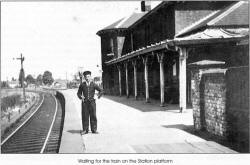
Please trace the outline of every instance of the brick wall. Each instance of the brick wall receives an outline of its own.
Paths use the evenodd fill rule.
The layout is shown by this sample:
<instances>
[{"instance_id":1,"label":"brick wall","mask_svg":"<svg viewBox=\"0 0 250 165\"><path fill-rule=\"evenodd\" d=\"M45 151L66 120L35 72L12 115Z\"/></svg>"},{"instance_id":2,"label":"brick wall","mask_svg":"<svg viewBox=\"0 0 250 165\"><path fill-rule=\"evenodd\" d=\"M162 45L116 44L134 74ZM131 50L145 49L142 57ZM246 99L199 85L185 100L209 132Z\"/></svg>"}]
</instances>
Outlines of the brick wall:
<instances>
[{"instance_id":1,"label":"brick wall","mask_svg":"<svg viewBox=\"0 0 250 165\"><path fill-rule=\"evenodd\" d=\"M226 136L226 112L225 114L226 108L225 104L226 102L225 98L226 94L225 81L224 73L221 73L217 74L204 74L204 107L203 111L205 111L205 123L207 131L216 135L218 135L224 137Z\"/></svg>"},{"instance_id":2,"label":"brick wall","mask_svg":"<svg viewBox=\"0 0 250 165\"><path fill-rule=\"evenodd\" d=\"M199 70L194 70L192 71L191 82L191 88L192 102L193 112L194 126L196 130L200 130L202 127L201 128L200 111L200 88L201 74L199 74Z\"/></svg>"},{"instance_id":3,"label":"brick wall","mask_svg":"<svg viewBox=\"0 0 250 165\"><path fill-rule=\"evenodd\" d=\"M226 112L225 114L226 108L226 95L225 80L224 73L210 73L205 70L199 70L201 71L195 70L192 75L192 99L193 111L194 123L195 129L204 129L211 133L222 137L226 137Z\"/></svg>"}]
</instances>

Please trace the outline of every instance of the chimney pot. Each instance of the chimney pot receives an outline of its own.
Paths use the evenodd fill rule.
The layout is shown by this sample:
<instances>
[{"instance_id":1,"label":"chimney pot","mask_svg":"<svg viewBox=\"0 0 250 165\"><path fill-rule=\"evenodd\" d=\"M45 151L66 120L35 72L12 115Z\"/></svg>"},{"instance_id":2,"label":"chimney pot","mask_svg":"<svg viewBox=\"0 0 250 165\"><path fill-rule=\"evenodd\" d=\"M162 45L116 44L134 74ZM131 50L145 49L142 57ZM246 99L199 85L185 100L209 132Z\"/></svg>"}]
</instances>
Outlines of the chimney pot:
<instances>
[{"instance_id":1,"label":"chimney pot","mask_svg":"<svg viewBox=\"0 0 250 165\"><path fill-rule=\"evenodd\" d=\"M141 1L141 11L143 12L152 10L151 9L151 5L150 1Z\"/></svg>"}]
</instances>

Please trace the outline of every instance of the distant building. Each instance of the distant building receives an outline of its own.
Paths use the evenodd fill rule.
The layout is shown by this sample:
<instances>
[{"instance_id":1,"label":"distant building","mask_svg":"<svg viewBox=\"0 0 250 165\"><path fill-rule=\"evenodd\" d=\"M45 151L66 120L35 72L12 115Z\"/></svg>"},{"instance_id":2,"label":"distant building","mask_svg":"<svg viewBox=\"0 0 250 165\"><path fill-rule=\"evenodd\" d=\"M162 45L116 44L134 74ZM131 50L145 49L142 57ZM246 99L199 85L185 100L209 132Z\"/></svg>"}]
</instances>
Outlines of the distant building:
<instances>
[{"instance_id":1,"label":"distant building","mask_svg":"<svg viewBox=\"0 0 250 165\"><path fill-rule=\"evenodd\" d=\"M54 81L52 85L53 87L58 88L67 88L67 80L57 79L55 80Z\"/></svg>"},{"instance_id":2,"label":"distant building","mask_svg":"<svg viewBox=\"0 0 250 165\"><path fill-rule=\"evenodd\" d=\"M19 81L17 80L15 81L9 81L8 84L10 88L14 88L19 87Z\"/></svg>"},{"instance_id":3,"label":"distant building","mask_svg":"<svg viewBox=\"0 0 250 165\"><path fill-rule=\"evenodd\" d=\"M36 88L36 85L34 84L28 84L28 86L26 87L31 88Z\"/></svg>"}]
</instances>

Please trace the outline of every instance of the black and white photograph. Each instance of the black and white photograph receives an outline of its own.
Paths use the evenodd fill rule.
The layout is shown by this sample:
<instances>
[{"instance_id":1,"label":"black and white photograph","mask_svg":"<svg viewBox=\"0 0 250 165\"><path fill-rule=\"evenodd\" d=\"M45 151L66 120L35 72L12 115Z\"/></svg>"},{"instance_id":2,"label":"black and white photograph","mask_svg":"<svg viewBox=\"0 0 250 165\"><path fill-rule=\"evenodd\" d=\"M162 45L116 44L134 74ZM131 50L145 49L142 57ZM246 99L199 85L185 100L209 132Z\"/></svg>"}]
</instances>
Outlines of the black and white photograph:
<instances>
[{"instance_id":1,"label":"black and white photograph","mask_svg":"<svg viewBox=\"0 0 250 165\"><path fill-rule=\"evenodd\" d=\"M250 151L249 76L249 1L157 1L151 0L117 1L28 1L6 1L1 1L1 122L1 155L11 156L15 155L19 156L40 155L57 155L74 156L74 164L175 164L174 155L201 156L208 155L216 163L216 155L234 156L241 155L248 156ZM126 159L118 159L119 156L131 156ZM114 160L110 154L116 154ZM239 165L243 161L238 157ZM101 155L107 155L102 160Z\"/></svg>"}]
</instances>

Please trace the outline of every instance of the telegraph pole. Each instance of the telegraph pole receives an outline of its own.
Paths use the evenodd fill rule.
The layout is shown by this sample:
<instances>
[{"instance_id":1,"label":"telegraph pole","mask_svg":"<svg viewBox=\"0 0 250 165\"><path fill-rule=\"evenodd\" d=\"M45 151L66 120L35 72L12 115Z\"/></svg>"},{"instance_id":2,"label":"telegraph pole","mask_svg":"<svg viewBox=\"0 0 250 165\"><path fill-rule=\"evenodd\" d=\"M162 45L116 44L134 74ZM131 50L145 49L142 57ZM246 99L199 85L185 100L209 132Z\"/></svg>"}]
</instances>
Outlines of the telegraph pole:
<instances>
[{"instance_id":1,"label":"telegraph pole","mask_svg":"<svg viewBox=\"0 0 250 165\"><path fill-rule=\"evenodd\" d=\"M21 75L21 85L23 88L23 100L25 103L26 99L25 93L24 80L24 75L23 62L25 58L21 55L23 54L21 54L20 58L16 58L16 59L21 61L21 71L20 69Z\"/></svg>"}]
</instances>

